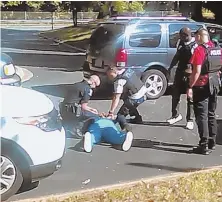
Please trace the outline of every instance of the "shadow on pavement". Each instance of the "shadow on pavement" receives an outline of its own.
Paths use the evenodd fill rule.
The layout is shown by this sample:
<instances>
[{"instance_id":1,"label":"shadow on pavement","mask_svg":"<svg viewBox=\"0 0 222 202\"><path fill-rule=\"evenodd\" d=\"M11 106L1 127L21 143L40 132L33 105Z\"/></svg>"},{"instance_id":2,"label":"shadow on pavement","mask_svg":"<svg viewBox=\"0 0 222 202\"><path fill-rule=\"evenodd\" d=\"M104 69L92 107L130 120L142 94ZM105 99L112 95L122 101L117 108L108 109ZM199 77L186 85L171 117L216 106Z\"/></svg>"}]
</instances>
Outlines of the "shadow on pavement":
<instances>
[{"instance_id":1,"label":"shadow on pavement","mask_svg":"<svg viewBox=\"0 0 222 202\"><path fill-rule=\"evenodd\" d=\"M179 153L190 154L192 153L193 146L194 147L196 146L192 145L187 145L172 143L167 143L158 141L154 141L145 139L134 139L133 142L132 147L144 148L148 148L157 150L173 152ZM183 148L185 149L170 148L168 147L174 147Z\"/></svg>"},{"instance_id":2,"label":"shadow on pavement","mask_svg":"<svg viewBox=\"0 0 222 202\"><path fill-rule=\"evenodd\" d=\"M72 150L78 152L85 152L83 146L83 140L80 140L74 147L70 147L67 149Z\"/></svg>"},{"instance_id":3,"label":"shadow on pavement","mask_svg":"<svg viewBox=\"0 0 222 202\"><path fill-rule=\"evenodd\" d=\"M141 167L149 168L153 168L158 169L171 171L176 172L191 172L201 170L201 168L197 169L199 168L180 168L174 167L163 165L159 165L144 163L127 163L126 165Z\"/></svg>"},{"instance_id":4,"label":"shadow on pavement","mask_svg":"<svg viewBox=\"0 0 222 202\"><path fill-rule=\"evenodd\" d=\"M32 183L28 186L24 186L21 188L20 189L16 194L19 194L27 192L32 190L38 188L39 184L39 181Z\"/></svg>"},{"instance_id":5,"label":"shadow on pavement","mask_svg":"<svg viewBox=\"0 0 222 202\"><path fill-rule=\"evenodd\" d=\"M153 121L143 121L143 123L137 125L142 125L155 126L159 127L163 126L170 127L174 127L185 128L185 125L178 125L180 124L170 125L169 123L162 121L164 122L155 121L151 122Z\"/></svg>"}]
</instances>

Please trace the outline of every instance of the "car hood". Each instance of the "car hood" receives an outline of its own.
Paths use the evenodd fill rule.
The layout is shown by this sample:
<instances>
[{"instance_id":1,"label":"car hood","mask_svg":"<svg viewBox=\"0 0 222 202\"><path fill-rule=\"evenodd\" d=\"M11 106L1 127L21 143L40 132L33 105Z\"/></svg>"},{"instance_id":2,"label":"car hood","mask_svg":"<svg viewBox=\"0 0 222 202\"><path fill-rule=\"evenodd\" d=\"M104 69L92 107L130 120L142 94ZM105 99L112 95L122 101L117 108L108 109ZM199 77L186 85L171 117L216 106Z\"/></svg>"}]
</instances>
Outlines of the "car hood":
<instances>
[{"instance_id":1,"label":"car hood","mask_svg":"<svg viewBox=\"0 0 222 202\"><path fill-rule=\"evenodd\" d=\"M2 97L1 100L1 104L2 108L0 112L0 116L3 117L32 117L39 116L47 114L53 110L54 106L52 102L48 97L41 93L30 89L20 87L10 86L0 86L0 93Z\"/></svg>"}]
</instances>

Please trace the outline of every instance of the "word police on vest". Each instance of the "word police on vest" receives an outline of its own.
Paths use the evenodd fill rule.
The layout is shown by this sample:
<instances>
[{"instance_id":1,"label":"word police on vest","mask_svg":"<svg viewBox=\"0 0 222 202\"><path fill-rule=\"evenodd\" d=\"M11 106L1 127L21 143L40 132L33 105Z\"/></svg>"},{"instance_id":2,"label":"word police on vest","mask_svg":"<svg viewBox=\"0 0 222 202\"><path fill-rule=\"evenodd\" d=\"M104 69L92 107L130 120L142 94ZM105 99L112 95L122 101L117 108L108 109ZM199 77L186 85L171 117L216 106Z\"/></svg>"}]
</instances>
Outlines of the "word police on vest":
<instances>
[{"instance_id":1,"label":"word police on vest","mask_svg":"<svg viewBox=\"0 0 222 202\"><path fill-rule=\"evenodd\" d=\"M221 50L211 50L210 53L211 56L221 56L222 55Z\"/></svg>"}]
</instances>

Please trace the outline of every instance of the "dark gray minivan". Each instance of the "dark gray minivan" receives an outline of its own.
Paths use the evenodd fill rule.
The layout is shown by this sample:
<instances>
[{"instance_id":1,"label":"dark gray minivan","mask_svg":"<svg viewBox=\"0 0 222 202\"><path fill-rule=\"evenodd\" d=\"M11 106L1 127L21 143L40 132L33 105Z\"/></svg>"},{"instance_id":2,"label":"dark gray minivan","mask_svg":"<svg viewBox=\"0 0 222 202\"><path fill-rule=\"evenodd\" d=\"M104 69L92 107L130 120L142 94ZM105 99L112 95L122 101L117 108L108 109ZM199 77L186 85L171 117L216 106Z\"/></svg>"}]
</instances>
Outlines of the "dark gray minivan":
<instances>
[{"instance_id":1,"label":"dark gray minivan","mask_svg":"<svg viewBox=\"0 0 222 202\"><path fill-rule=\"evenodd\" d=\"M125 21L117 20L119 21L111 20L101 24L92 33L86 55L86 60L83 66L84 76L86 77L92 74L98 74L103 78L101 86L107 89L112 89L107 87L108 82L105 74L109 66L115 66L125 68L133 68L150 89L148 93L149 99L156 99L163 95L167 89L168 85L172 84L176 67L173 70L171 75L169 75L168 69L176 50L176 44L179 38L179 30L184 27L189 27L194 32L201 27L205 27L204 23L186 20L152 20L140 19L138 20L131 20Z\"/></svg>"}]
</instances>

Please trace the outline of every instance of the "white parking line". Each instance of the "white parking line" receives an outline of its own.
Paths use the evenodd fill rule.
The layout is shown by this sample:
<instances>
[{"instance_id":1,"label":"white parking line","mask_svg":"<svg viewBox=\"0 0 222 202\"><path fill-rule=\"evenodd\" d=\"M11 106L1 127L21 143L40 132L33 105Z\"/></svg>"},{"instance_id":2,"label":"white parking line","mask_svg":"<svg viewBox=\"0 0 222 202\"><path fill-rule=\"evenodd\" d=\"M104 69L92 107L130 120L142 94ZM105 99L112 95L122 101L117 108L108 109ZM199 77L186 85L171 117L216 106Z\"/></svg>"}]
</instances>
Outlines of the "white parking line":
<instances>
[{"instance_id":1,"label":"white parking line","mask_svg":"<svg viewBox=\"0 0 222 202\"><path fill-rule=\"evenodd\" d=\"M53 51L49 51L35 50L19 49L11 48L3 48L2 46L1 51L1 52L10 53L19 53L34 54L49 55L58 55L73 56L84 56L87 54L83 53L79 53L81 52L76 53L68 52Z\"/></svg>"}]
</instances>

